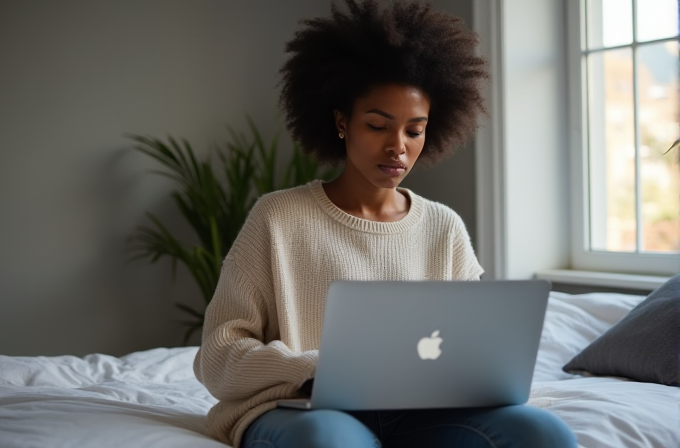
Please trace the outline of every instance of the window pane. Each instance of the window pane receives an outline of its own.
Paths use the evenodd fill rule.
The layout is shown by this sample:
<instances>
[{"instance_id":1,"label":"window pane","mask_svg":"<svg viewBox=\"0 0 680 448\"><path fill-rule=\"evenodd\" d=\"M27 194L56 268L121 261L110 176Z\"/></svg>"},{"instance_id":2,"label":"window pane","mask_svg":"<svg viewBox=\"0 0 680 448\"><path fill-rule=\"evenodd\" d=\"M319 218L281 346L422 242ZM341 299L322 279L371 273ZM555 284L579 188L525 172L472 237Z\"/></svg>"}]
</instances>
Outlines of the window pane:
<instances>
[{"instance_id":1,"label":"window pane","mask_svg":"<svg viewBox=\"0 0 680 448\"><path fill-rule=\"evenodd\" d=\"M680 0L637 0L637 38L640 42L677 36L679 31Z\"/></svg>"},{"instance_id":2,"label":"window pane","mask_svg":"<svg viewBox=\"0 0 680 448\"><path fill-rule=\"evenodd\" d=\"M663 155L672 143L678 138L680 132L679 83L680 69L678 49L678 41L639 46L638 64L640 151L640 165L641 171L643 250L669 252L680 251L680 171L678 167L678 152Z\"/></svg>"},{"instance_id":3,"label":"window pane","mask_svg":"<svg viewBox=\"0 0 680 448\"><path fill-rule=\"evenodd\" d=\"M633 70L632 52L629 48L596 53L589 56L589 74L588 78L589 100L589 147L590 223L591 249L596 250L621 251L636 251L635 172L635 156Z\"/></svg>"},{"instance_id":4,"label":"window pane","mask_svg":"<svg viewBox=\"0 0 680 448\"><path fill-rule=\"evenodd\" d=\"M632 0L587 0L587 18L588 47L589 49L631 44L633 39L632 12Z\"/></svg>"}]
</instances>

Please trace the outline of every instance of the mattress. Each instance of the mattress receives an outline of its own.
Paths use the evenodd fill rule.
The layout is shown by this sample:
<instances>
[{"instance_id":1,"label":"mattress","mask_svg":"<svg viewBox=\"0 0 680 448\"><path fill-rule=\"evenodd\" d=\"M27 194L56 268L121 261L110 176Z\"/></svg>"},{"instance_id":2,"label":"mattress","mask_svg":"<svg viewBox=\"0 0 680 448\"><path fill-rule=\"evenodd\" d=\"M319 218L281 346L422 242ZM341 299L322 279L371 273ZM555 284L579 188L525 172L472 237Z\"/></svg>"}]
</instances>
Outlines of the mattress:
<instances>
[{"instance_id":1,"label":"mattress","mask_svg":"<svg viewBox=\"0 0 680 448\"><path fill-rule=\"evenodd\" d=\"M80 357L66 355L53 357L16 357L0 356L0 448L32 447L105 448L113 447L148 448L223 447L227 446L204 435L203 428L207 412L217 402L193 376L192 365L197 347L151 349L119 357L96 354ZM576 434L580 447L587 448L615 447L626 448L640 447L661 448L680 447L678 432L680 428L680 388L611 377L583 377L565 373L560 369L569 359L618 321L645 297L607 293L572 295L551 292L528 405L545 408L562 418Z\"/></svg>"}]
</instances>

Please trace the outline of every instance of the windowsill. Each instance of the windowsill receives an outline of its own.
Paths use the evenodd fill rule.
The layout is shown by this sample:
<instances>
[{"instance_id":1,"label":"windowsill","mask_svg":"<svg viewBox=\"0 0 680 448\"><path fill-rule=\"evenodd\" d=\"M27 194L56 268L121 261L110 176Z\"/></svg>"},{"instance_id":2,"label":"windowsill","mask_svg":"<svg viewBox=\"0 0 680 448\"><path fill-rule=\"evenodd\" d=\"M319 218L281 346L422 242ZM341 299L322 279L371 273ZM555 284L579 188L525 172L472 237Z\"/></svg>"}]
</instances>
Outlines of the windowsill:
<instances>
[{"instance_id":1,"label":"windowsill","mask_svg":"<svg viewBox=\"0 0 680 448\"><path fill-rule=\"evenodd\" d=\"M654 290L668 281L672 277L664 276L625 274L618 273L600 272L569 270L544 270L535 273L536 278L548 280L557 283L583 285L641 290Z\"/></svg>"}]
</instances>

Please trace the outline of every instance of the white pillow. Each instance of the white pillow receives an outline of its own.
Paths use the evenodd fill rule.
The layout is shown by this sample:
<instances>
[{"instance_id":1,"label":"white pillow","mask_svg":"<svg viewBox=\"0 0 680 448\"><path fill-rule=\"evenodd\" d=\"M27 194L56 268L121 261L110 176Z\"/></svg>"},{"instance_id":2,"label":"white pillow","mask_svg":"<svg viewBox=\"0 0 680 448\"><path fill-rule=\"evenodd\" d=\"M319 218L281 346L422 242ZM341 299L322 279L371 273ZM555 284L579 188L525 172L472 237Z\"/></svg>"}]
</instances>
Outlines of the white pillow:
<instances>
[{"instance_id":1,"label":"white pillow","mask_svg":"<svg viewBox=\"0 0 680 448\"><path fill-rule=\"evenodd\" d=\"M644 300L646 296L612 293L594 293L575 295L556 292L551 292L545 319L533 381L535 382L567 379L577 376L562 372L562 366L587 346L594 340L619 321L638 304Z\"/></svg>"}]
</instances>

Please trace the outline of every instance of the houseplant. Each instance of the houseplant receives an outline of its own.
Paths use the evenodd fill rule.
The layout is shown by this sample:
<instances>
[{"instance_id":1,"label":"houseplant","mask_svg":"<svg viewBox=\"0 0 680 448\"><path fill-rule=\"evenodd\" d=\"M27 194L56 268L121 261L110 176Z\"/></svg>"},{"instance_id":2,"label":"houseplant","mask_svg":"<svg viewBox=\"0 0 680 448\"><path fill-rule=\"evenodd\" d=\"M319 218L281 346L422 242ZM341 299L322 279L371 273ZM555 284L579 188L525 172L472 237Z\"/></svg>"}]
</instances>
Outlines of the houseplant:
<instances>
[{"instance_id":1,"label":"houseplant","mask_svg":"<svg viewBox=\"0 0 680 448\"><path fill-rule=\"evenodd\" d=\"M337 174L332 168L323 170L315 160L303 153L299 145L294 142L292 154L285 164L285 170L281 179L277 177L278 131L267 146L252 119L247 117L249 136L229 128L230 139L224 148L216 147L217 162L209 156L199 160L189 142L168 136L167 141L140 135L128 135L135 143L135 149L159 162L165 169L153 172L176 181L177 187L171 194L174 203L197 237L194 243L182 241L153 213L146 212L150 224L138 225L130 239L131 260L145 259L153 263L164 257L170 257L174 279L178 263L184 265L200 289L204 304L199 310L182 303L174 303L188 317L183 323L186 327L183 341L185 345L193 333L202 327L205 309L211 300L218 281L222 262L256 200L260 195L280 189L301 185L317 178L328 180Z\"/></svg>"}]
</instances>

